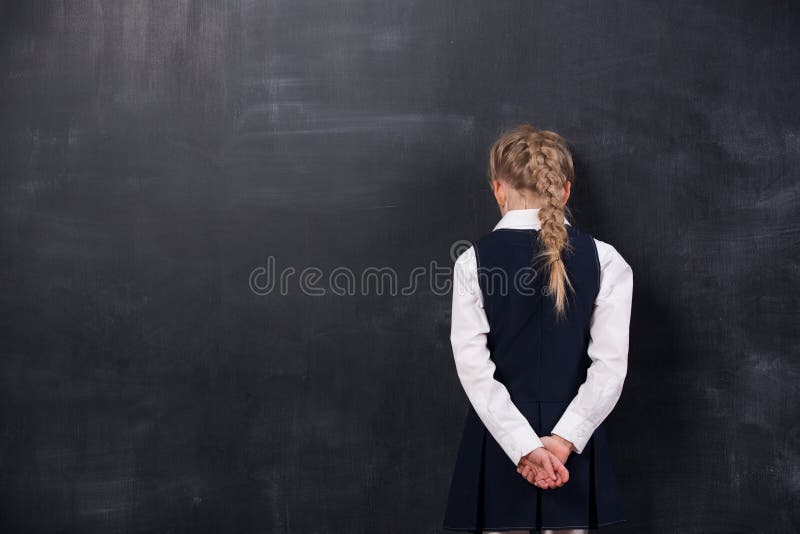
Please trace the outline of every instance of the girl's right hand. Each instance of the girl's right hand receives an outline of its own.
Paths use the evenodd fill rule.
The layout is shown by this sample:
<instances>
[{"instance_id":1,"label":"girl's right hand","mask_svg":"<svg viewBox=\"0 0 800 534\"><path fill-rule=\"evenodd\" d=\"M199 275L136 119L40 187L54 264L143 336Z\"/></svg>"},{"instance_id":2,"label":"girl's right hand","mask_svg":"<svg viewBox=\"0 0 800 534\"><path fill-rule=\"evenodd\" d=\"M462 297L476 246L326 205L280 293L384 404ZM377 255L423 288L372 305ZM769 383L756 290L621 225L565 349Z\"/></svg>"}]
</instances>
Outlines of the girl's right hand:
<instances>
[{"instance_id":1,"label":"girl's right hand","mask_svg":"<svg viewBox=\"0 0 800 534\"><path fill-rule=\"evenodd\" d=\"M544 447L539 447L521 459L520 463L517 467L517 472L530 483L542 489L551 489L563 486L569 479L569 475L568 471L560 460L553 454Z\"/></svg>"},{"instance_id":2,"label":"girl's right hand","mask_svg":"<svg viewBox=\"0 0 800 534\"><path fill-rule=\"evenodd\" d=\"M546 449L552 453L565 465L573 450L573 446L571 442L562 437L552 433L551 435L542 437L541 440Z\"/></svg>"}]
</instances>

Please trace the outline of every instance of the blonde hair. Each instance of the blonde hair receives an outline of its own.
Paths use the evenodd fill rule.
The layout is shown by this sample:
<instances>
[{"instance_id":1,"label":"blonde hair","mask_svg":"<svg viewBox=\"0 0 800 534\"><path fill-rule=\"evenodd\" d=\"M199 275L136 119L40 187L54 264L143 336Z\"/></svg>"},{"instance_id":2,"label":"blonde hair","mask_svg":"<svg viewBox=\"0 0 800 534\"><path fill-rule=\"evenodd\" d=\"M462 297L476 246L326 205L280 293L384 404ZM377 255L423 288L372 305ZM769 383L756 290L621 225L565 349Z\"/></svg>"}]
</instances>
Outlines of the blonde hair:
<instances>
[{"instance_id":1,"label":"blonde hair","mask_svg":"<svg viewBox=\"0 0 800 534\"><path fill-rule=\"evenodd\" d=\"M565 183L574 181L574 169L572 157L565 140L555 132L537 129L528 124L523 124L503 133L490 149L489 179L503 181L515 190L529 190L542 202L538 214L541 224L541 229L538 234L540 249L535 259L543 264L548 276L547 293L554 296L554 306L559 317L564 317L567 300L567 288L574 291L562 259L562 253L572 249L564 221L565 213L571 217L571 213L563 198Z\"/></svg>"}]
</instances>

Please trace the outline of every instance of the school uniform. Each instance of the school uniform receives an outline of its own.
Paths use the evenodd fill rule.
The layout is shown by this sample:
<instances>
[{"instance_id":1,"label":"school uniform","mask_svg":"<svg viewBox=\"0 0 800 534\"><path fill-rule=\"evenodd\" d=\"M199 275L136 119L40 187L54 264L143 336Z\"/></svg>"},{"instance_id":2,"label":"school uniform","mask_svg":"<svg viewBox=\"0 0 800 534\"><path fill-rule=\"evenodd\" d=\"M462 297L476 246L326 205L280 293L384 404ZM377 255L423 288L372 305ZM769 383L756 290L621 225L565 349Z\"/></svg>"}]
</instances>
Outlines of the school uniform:
<instances>
[{"instance_id":1,"label":"school uniform","mask_svg":"<svg viewBox=\"0 0 800 534\"><path fill-rule=\"evenodd\" d=\"M443 529L479 533L486 530L596 529L625 521L603 422L620 397L627 370L629 328L633 280L631 268L614 247L565 222L572 250L561 255L574 290L569 292L565 318L557 319L553 299L546 294L547 277L532 269L540 225L537 208L508 211L493 231L474 242L454 263L451 341L458 377L469 399L469 403L450 485ZM521 458L542 445L540 437L553 433L572 441L575 449L565 464L571 479L561 487L543 490L530 483L515 470Z\"/></svg>"}]
</instances>

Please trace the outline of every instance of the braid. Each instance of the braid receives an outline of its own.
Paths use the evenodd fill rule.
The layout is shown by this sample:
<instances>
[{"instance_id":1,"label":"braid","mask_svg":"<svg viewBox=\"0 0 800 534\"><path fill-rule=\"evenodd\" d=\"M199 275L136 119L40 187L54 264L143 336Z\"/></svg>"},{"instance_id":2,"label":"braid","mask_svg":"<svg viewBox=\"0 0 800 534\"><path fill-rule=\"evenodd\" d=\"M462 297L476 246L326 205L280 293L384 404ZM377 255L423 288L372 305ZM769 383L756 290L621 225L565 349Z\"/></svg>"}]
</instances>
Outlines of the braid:
<instances>
[{"instance_id":1,"label":"braid","mask_svg":"<svg viewBox=\"0 0 800 534\"><path fill-rule=\"evenodd\" d=\"M574 180L574 170L572 157L564 139L555 132L537 129L527 123L506 132L493 146L490 152L489 180L503 180L516 190L527 189L534 193L540 202L539 217L542 226L538 234L539 250L534 260L542 263L547 274L547 292L554 297L554 304L558 317L564 317L567 301L567 290L574 290L561 256L572 249L564 219L570 212L563 199L565 184Z\"/></svg>"},{"instance_id":2,"label":"braid","mask_svg":"<svg viewBox=\"0 0 800 534\"><path fill-rule=\"evenodd\" d=\"M568 179L562 168L562 155L556 141L550 138L542 132L536 132L528 138L529 165L533 181L533 186L542 203L539 213L541 228L539 235L540 250L536 258L544 263L548 276L548 294L554 295L557 314L564 317L567 298L567 288L574 290L561 257L563 252L571 250L568 233L564 222L565 212L565 205L563 201L563 188Z\"/></svg>"}]
</instances>

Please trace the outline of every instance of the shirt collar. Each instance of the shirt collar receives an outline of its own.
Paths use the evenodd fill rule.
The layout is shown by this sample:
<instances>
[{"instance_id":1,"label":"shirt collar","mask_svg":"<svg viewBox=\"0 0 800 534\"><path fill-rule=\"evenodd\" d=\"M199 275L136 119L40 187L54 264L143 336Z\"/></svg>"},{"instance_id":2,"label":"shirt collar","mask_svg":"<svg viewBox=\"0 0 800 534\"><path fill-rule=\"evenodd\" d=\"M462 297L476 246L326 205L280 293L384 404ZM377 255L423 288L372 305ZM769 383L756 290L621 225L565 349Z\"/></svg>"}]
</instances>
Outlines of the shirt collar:
<instances>
[{"instance_id":1,"label":"shirt collar","mask_svg":"<svg viewBox=\"0 0 800 534\"><path fill-rule=\"evenodd\" d=\"M538 216L539 208L533 208L531 209L516 209L508 211L495 226L494 230L503 229L541 229L541 224ZM570 225L565 216L564 223Z\"/></svg>"}]
</instances>

